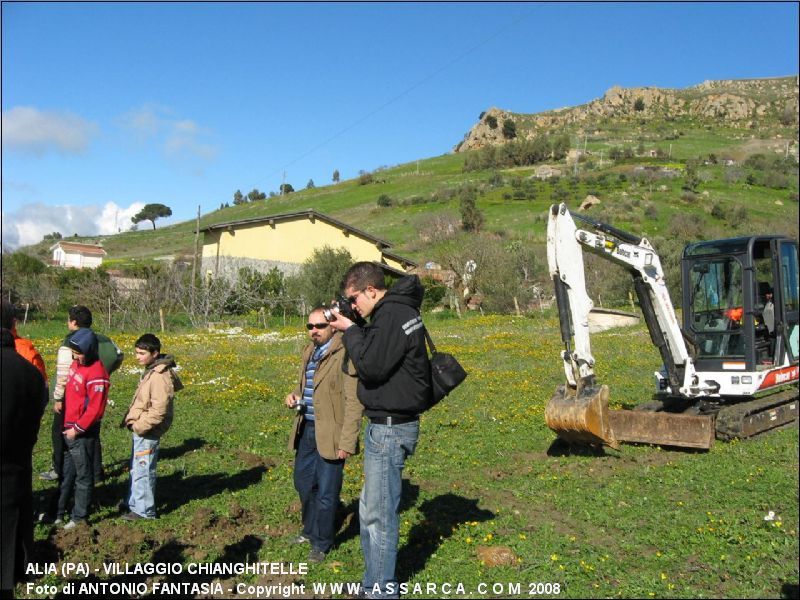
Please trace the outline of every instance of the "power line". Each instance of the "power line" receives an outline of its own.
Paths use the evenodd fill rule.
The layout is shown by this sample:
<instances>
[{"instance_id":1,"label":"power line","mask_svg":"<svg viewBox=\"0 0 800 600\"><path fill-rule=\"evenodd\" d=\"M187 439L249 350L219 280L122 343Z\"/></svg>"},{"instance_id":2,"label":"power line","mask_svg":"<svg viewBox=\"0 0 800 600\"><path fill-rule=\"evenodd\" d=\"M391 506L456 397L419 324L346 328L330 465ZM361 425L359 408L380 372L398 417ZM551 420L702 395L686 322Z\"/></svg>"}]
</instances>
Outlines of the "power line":
<instances>
[{"instance_id":1,"label":"power line","mask_svg":"<svg viewBox=\"0 0 800 600\"><path fill-rule=\"evenodd\" d=\"M427 75L381 105L356 120L309 150L269 174L269 178L294 164L306 158L318 150L354 128L431 80L464 58L487 44L509 29L515 26L531 15L533 11L527 11L501 27L478 43L464 51L439 68Z\"/></svg>"}]
</instances>

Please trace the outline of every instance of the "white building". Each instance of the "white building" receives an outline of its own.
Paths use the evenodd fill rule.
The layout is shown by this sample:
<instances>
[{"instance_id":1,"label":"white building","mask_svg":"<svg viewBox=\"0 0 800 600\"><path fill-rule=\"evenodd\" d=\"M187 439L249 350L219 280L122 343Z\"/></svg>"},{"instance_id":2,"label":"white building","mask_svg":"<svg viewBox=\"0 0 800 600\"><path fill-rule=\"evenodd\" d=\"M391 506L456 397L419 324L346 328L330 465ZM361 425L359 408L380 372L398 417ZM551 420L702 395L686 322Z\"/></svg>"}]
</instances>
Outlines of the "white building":
<instances>
[{"instance_id":1,"label":"white building","mask_svg":"<svg viewBox=\"0 0 800 600\"><path fill-rule=\"evenodd\" d=\"M59 241L51 247L53 265L68 268L98 268L102 263L103 258L107 253L100 245L84 244L75 242Z\"/></svg>"}]
</instances>

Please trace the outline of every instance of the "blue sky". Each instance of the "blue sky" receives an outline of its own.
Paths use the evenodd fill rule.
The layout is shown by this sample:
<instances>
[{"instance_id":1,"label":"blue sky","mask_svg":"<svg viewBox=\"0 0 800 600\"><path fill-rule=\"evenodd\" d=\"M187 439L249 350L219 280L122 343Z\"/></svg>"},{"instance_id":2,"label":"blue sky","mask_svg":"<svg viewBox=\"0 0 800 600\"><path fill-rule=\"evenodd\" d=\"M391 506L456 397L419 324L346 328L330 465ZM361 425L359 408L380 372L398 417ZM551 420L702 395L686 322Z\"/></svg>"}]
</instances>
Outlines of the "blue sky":
<instances>
[{"instance_id":1,"label":"blue sky","mask_svg":"<svg viewBox=\"0 0 800 600\"><path fill-rule=\"evenodd\" d=\"M548 4L489 3L351 4L196 3L2 3L2 225L4 246L33 243L49 232L86 235L106 234L130 227L130 218L143 204L159 202L172 207L174 222L216 209L238 190L278 191L285 170L287 182L301 190L311 178L318 187L329 184L335 168L345 180L363 171L448 153L489 106L531 113L589 102L614 85L683 88L708 80L798 75L798 3Z\"/></svg>"}]
</instances>

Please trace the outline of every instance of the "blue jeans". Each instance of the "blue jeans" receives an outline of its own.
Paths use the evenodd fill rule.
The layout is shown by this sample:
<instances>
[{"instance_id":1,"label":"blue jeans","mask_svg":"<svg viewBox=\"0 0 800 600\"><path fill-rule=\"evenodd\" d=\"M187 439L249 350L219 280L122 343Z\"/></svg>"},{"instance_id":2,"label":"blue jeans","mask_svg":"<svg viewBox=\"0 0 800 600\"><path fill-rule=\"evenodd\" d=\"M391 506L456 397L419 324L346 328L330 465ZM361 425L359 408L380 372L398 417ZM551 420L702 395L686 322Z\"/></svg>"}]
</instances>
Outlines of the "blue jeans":
<instances>
[{"instance_id":1,"label":"blue jeans","mask_svg":"<svg viewBox=\"0 0 800 600\"><path fill-rule=\"evenodd\" d=\"M133 432L132 437L132 448L130 474L131 483L128 504L129 510L143 517L156 518L155 503L156 470L159 447L159 439L149 439L141 437Z\"/></svg>"},{"instance_id":2,"label":"blue jeans","mask_svg":"<svg viewBox=\"0 0 800 600\"><path fill-rule=\"evenodd\" d=\"M414 453L419 434L419 421L396 425L384 425L368 423L365 438L364 470L365 482L361 493L359 507L361 547L364 556L365 568L362 585L370 598L399 598L395 570L399 538L399 509L402 487L402 471L407 457Z\"/></svg>"},{"instance_id":3,"label":"blue jeans","mask_svg":"<svg viewBox=\"0 0 800 600\"><path fill-rule=\"evenodd\" d=\"M303 527L303 534L310 539L313 549L326 554L333 545L335 533L335 518L340 496L343 478L344 460L327 460L320 456L317 450L315 435L315 425L313 421L305 421L298 442L294 467L294 484L301 500Z\"/></svg>"},{"instance_id":4,"label":"blue jeans","mask_svg":"<svg viewBox=\"0 0 800 600\"><path fill-rule=\"evenodd\" d=\"M65 449L56 517L60 517L66 514L69 501L74 492L74 503L71 515L73 521L85 521L88 516L94 482L93 473L93 450L95 446L94 433L90 430L84 435L77 437L73 440L64 439Z\"/></svg>"}]
</instances>

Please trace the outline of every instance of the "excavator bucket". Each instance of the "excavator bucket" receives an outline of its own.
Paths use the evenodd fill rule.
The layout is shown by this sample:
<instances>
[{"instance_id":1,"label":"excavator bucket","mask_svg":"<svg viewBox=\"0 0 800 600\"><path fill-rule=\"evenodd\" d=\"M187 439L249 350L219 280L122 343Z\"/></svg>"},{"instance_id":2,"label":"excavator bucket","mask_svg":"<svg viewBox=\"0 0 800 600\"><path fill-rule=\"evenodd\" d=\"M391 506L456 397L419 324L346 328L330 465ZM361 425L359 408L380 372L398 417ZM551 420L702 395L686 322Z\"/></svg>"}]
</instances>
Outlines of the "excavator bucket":
<instances>
[{"instance_id":1,"label":"excavator bucket","mask_svg":"<svg viewBox=\"0 0 800 600\"><path fill-rule=\"evenodd\" d=\"M546 424L562 439L570 443L597 445L606 445L615 449L620 448L610 425L608 405L609 389L606 385L585 387L578 393L573 389L563 385L558 387L545 409Z\"/></svg>"}]
</instances>

